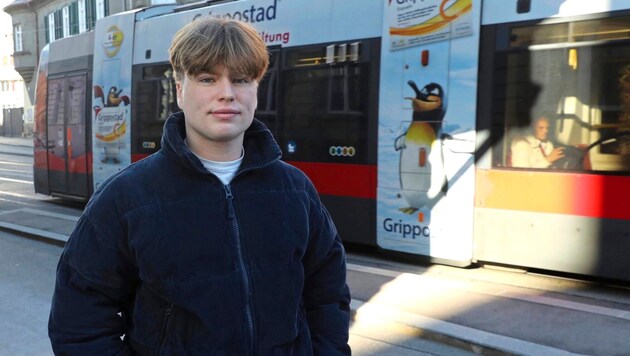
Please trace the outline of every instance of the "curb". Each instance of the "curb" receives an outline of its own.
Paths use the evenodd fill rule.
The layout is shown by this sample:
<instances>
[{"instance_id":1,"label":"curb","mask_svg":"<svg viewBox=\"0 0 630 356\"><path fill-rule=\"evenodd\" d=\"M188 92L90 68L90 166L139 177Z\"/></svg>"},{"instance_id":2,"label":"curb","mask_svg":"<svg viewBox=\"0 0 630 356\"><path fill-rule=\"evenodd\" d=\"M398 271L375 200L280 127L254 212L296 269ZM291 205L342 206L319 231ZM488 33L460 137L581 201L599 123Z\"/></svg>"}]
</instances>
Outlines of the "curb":
<instances>
[{"instance_id":1,"label":"curb","mask_svg":"<svg viewBox=\"0 0 630 356\"><path fill-rule=\"evenodd\" d=\"M352 321L359 322L363 319L375 321L381 325L386 324L389 330L394 330L398 333L429 340L468 351L477 354L496 356L529 355L536 356L540 355L553 356L577 355L568 351L527 341L488 332L436 319L431 318L405 311L396 307L377 303L365 302L353 299L351 303Z\"/></svg>"},{"instance_id":2,"label":"curb","mask_svg":"<svg viewBox=\"0 0 630 356\"><path fill-rule=\"evenodd\" d=\"M33 155L32 151L28 153L19 151L8 150L4 149L0 149L0 154L7 154L23 156L28 156L32 157ZM27 146L21 146L19 147L23 147L27 148Z\"/></svg>"},{"instance_id":3,"label":"curb","mask_svg":"<svg viewBox=\"0 0 630 356\"><path fill-rule=\"evenodd\" d=\"M64 246L68 238L67 236L50 232L43 230L25 227L20 225L13 224L4 222L0 222L0 230L12 233L28 238L55 245L62 247Z\"/></svg>"},{"instance_id":4,"label":"curb","mask_svg":"<svg viewBox=\"0 0 630 356\"><path fill-rule=\"evenodd\" d=\"M403 335L419 338L439 343L444 345L453 347L479 355L498 356L510 356L519 355L518 353L514 353L481 344L477 342L472 342L426 328L409 325L403 322L391 320L378 319L381 325L386 325L387 329ZM371 303L352 299L351 304L351 323L360 322L361 318L358 315L358 309L365 305L369 305Z\"/></svg>"}]
</instances>

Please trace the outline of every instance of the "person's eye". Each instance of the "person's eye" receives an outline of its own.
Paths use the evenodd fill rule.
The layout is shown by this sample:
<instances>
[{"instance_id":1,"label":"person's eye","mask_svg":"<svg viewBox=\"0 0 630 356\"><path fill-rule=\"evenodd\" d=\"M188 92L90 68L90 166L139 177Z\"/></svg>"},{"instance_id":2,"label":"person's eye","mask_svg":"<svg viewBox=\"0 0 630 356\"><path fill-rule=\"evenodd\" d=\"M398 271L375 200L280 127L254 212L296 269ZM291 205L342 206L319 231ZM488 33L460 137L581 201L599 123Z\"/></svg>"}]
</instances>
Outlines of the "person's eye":
<instances>
[{"instance_id":1,"label":"person's eye","mask_svg":"<svg viewBox=\"0 0 630 356\"><path fill-rule=\"evenodd\" d=\"M209 84L214 83L216 81L213 77L203 76L201 77L199 77L198 80L199 82Z\"/></svg>"},{"instance_id":2,"label":"person's eye","mask_svg":"<svg viewBox=\"0 0 630 356\"><path fill-rule=\"evenodd\" d=\"M236 78L232 81L236 84L246 84L250 82L250 79L246 78Z\"/></svg>"}]
</instances>

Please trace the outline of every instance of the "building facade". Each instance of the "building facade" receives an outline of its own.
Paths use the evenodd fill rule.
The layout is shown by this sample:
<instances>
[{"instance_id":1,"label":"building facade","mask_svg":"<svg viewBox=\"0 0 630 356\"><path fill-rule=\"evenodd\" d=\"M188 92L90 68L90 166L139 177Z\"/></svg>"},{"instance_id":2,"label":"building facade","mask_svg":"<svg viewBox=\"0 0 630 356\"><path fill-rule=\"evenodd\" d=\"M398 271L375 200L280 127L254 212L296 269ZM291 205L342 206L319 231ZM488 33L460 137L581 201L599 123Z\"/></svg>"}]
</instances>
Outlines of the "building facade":
<instances>
[{"instance_id":1,"label":"building facade","mask_svg":"<svg viewBox=\"0 0 630 356\"><path fill-rule=\"evenodd\" d=\"M166 3L176 3L176 0L15 0L4 7L4 11L10 15L11 19L14 44L10 48L14 48L13 61L15 69L23 79L29 103L34 102L35 84L34 75L36 71L41 50L47 43L94 29L95 22L100 18L113 14L137 8Z\"/></svg>"},{"instance_id":2,"label":"building facade","mask_svg":"<svg viewBox=\"0 0 630 356\"><path fill-rule=\"evenodd\" d=\"M14 110L23 108L25 105L25 98L24 83L19 73L14 70L13 54L14 50L14 37L22 35L14 33L11 21L11 16L4 12L0 12L0 125L4 124L4 114L5 110ZM7 5L7 0L3 3L0 0L0 5Z\"/></svg>"}]
</instances>

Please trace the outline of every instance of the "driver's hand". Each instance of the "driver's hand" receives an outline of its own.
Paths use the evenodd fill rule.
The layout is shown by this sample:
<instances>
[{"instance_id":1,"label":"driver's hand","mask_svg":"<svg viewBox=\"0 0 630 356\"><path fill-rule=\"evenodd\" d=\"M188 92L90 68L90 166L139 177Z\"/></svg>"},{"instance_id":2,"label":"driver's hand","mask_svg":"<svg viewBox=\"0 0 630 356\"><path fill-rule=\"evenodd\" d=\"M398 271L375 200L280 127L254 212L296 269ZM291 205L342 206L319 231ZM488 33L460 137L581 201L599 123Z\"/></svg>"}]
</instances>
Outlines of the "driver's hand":
<instances>
[{"instance_id":1,"label":"driver's hand","mask_svg":"<svg viewBox=\"0 0 630 356\"><path fill-rule=\"evenodd\" d=\"M559 147L561 148L556 148L552 150L552 151L546 158L548 161L552 163L565 156L563 147Z\"/></svg>"}]
</instances>

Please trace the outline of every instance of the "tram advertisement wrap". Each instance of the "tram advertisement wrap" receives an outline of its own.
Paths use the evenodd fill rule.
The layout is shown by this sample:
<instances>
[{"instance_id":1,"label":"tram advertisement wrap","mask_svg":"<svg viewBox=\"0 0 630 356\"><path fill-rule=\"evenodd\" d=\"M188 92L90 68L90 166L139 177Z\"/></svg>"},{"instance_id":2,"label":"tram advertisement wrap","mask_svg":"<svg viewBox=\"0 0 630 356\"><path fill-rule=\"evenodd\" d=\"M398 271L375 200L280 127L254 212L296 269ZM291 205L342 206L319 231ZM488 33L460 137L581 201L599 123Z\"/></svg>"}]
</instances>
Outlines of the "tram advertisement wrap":
<instances>
[{"instance_id":1,"label":"tram advertisement wrap","mask_svg":"<svg viewBox=\"0 0 630 356\"><path fill-rule=\"evenodd\" d=\"M133 33L134 13L127 15L105 18L98 21L95 31L95 43L93 84L92 140L94 189L96 190L102 182L131 163L130 141L131 109L131 67L132 45L131 37Z\"/></svg>"},{"instance_id":2,"label":"tram advertisement wrap","mask_svg":"<svg viewBox=\"0 0 630 356\"><path fill-rule=\"evenodd\" d=\"M385 16L390 20L383 23L383 43L400 43L399 47L382 46L381 86L379 108L378 182L377 197L377 243L381 248L466 263L472 259L472 233L474 186L474 170L476 94L479 34L470 29L479 28L481 3L468 1L409 1L385 0ZM436 36L422 39L418 31L418 41L399 42L399 36L391 31L396 26L406 26L410 28L419 24L427 24L431 13L451 9L458 7L462 16L466 13L467 36ZM403 13L414 14L415 18L403 23ZM441 30L426 33L439 34Z\"/></svg>"},{"instance_id":3,"label":"tram advertisement wrap","mask_svg":"<svg viewBox=\"0 0 630 356\"><path fill-rule=\"evenodd\" d=\"M386 0L385 17L389 28L387 33L390 45L392 50L415 46L426 43L440 41L472 34L472 19L471 12L473 5L471 0Z\"/></svg>"}]
</instances>

